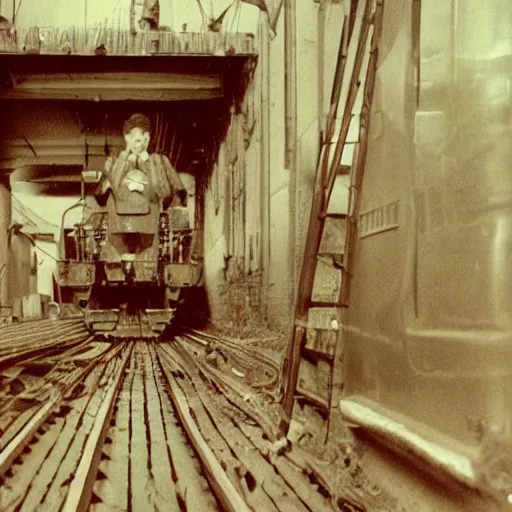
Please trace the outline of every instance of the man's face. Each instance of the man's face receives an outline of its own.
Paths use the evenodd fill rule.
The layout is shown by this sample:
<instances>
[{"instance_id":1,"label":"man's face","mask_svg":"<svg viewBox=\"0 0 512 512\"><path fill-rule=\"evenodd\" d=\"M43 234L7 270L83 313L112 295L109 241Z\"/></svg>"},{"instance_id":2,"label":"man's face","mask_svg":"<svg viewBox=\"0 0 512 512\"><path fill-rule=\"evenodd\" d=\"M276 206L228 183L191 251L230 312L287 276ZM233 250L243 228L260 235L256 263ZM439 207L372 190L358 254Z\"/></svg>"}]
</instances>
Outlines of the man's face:
<instances>
[{"instance_id":1,"label":"man's face","mask_svg":"<svg viewBox=\"0 0 512 512\"><path fill-rule=\"evenodd\" d=\"M125 136L125 140L127 148L133 153L139 156L142 152L147 151L150 139L150 135L147 131L143 131L137 127L131 130Z\"/></svg>"}]
</instances>

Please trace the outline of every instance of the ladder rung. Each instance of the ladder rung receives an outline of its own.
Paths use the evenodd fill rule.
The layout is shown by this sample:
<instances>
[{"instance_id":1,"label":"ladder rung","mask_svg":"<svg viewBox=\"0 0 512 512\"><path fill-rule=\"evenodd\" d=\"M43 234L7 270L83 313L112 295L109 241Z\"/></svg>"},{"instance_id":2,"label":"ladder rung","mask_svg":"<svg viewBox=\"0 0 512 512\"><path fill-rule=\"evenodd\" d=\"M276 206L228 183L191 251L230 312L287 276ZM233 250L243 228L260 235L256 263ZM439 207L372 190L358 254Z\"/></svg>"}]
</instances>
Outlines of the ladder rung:
<instances>
[{"instance_id":1,"label":"ladder rung","mask_svg":"<svg viewBox=\"0 0 512 512\"><path fill-rule=\"evenodd\" d=\"M338 302L316 301L311 300L309 301L308 302L308 308L335 308L344 307Z\"/></svg>"},{"instance_id":2,"label":"ladder rung","mask_svg":"<svg viewBox=\"0 0 512 512\"><path fill-rule=\"evenodd\" d=\"M310 404L316 406L325 411L328 411L329 405L326 399L320 396L316 395L316 394L301 387L297 386L296 393L295 391L295 396L297 399L301 399Z\"/></svg>"},{"instance_id":3,"label":"ladder rung","mask_svg":"<svg viewBox=\"0 0 512 512\"><path fill-rule=\"evenodd\" d=\"M330 364L334 359L334 355L327 353L327 352L316 349L306 346L302 347L302 352L306 355L312 356L313 358L322 359L329 362Z\"/></svg>"},{"instance_id":4,"label":"ladder rung","mask_svg":"<svg viewBox=\"0 0 512 512\"><path fill-rule=\"evenodd\" d=\"M340 165L336 172L337 175L349 175L351 170L351 166L349 165Z\"/></svg>"},{"instance_id":5,"label":"ladder rung","mask_svg":"<svg viewBox=\"0 0 512 512\"><path fill-rule=\"evenodd\" d=\"M342 220L347 218L347 214L345 213L335 213L323 212L320 214L320 218L324 219L327 218L340 219Z\"/></svg>"}]
</instances>

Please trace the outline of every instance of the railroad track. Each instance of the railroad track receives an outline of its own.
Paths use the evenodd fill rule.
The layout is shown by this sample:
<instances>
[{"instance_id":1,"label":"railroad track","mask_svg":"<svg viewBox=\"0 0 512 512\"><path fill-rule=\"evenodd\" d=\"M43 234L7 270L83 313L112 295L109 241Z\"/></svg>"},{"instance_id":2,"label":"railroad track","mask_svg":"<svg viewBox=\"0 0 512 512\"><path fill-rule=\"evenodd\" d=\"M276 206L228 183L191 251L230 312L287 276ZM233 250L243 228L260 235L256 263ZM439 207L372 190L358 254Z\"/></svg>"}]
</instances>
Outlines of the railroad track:
<instances>
[{"instance_id":1,"label":"railroad track","mask_svg":"<svg viewBox=\"0 0 512 512\"><path fill-rule=\"evenodd\" d=\"M41 357L62 352L79 345L86 341L90 336L83 323L83 319L71 319L58 321L46 320L25 322L2 327L0 331L0 371L13 365L31 359L36 360Z\"/></svg>"},{"instance_id":2,"label":"railroad track","mask_svg":"<svg viewBox=\"0 0 512 512\"><path fill-rule=\"evenodd\" d=\"M279 457L275 444L264 432L268 426L258 424L262 417L250 415L252 404L237 395L236 376L216 370L207 379L203 362L195 360L190 341L180 340L158 343L140 341L109 344L88 339L85 346L74 346L56 355L50 346L50 355L10 367L6 389L14 389L0 398L0 511L136 511L140 510L191 511L225 510L230 511L282 511L330 510L328 502L285 457Z\"/></svg>"},{"instance_id":3,"label":"railroad track","mask_svg":"<svg viewBox=\"0 0 512 512\"><path fill-rule=\"evenodd\" d=\"M184 334L177 338L186 344L184 346L193 345L203 350L203 358L206 362L211 355L210 360L214 359L212 355L219 355L225 362L230 364L234 375L243 378L253 389L270 390L274 390L278 381L280 374L280 366L275 360L253 346L247 347L242 343L238 343L232 340L204 332L191 329L184 329Z\"/></svg>"}]
</instances>

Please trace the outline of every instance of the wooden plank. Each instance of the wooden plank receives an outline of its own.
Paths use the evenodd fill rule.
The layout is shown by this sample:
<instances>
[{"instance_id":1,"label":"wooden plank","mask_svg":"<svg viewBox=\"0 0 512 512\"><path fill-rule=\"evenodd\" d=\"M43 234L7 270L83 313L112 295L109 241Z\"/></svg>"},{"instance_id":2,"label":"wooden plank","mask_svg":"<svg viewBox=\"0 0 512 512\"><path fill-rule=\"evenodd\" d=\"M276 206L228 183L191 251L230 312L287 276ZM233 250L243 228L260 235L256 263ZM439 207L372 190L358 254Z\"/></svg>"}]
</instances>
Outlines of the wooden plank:
<instances>
[{"instance_id":1,"label":"wooden plank","mask_svg":"<svg viewBox=\"0 0 512 512\"><path fill-rule=\"evenodd\" d=\"M96 480L94 487L94 492L102 501L91 504L90 512L107 512L111 510L128 510L129 462L129 434L131 389L135 371L135 359L132 354L118 400L116 413L114 417L115 424L110 427L110 433L113 443L104 446L104 451L108 453L108 459L101 461L98 469L108 477Z\"/></svg>"},{"instance_id":2,"label":"wooden plank","mask_svg":"<svg viewBox=\"0 0 512 512\"><path fill-rule=\"evenodd\" d=\"M277 472L309 510L316 512L326 511L332 511L330 501L323 497L311 483L307 479L301 471L300 467L290 464L286 457L275 454L268 456ZM246 421L242 420L235 414L231 416L233 422L244 434L259 451L264 454L270 454L274 451L272 445L264 439L260 428Z\"/></svg>"},{"instance_id":3,"label":"wooden plank","mask_svg":"<svg viewBox=\"0 0 512 512\"><path fill-rule=\"evenodd\" d=\"M301 400L308 404L312 405L317 408L326 412L329 410L329 405L328 400L312 391L302 388L298 383L296 390L295 399Z\"/></svg>"},{"instance_id":4,"label":"wooden plank","mask_svg":"<svg viewBox=\"0 0 512 512\"><path fill-rule=\"evenodd\" d=\"M99 397L95 395L87 395L77 399L70 403L71 409L66 415L65 421L61 432L42 462L38 465L38 469L34 478L29 482L24 481L24 485L19 488L22 503L21 510L37 510L47 496L53 482L75 439L80 423L89 417L86 411L93 414L100 404ZM92 389L98 384L105 369L105 365L99 365L93 370L84 383L87 388ZM59 510L59 506L55 501L56 496L52 496L50 500L45 503L46 510ZM34 449L24 463L30 465L30 459L37 459L37 451ZM68 472L64 479L70 476ZM12 485L19 485L14 481ZM61 499L66 498L64 493Z\"/></svg>"},{"instance_id":5,"label":"wooden plank","mask_svg":"<svg viewBox=\"0 0 512 512\"><path fill-rule=\"evenodd\" d=\"M88 88L92 87L97 89L124 88L160 89L164 90L173 89L217 89L222 87L222 82L219 74L210 75L206 74L196 75L158 72L150 73L139 72L133 73L118 73L114 72L98 73L69 73L33 74L23 73L14 75L16 89L48 88L53 89L57 88L76 89Z\"/></svg>"},{"instance_id":6,"label":"wooden plank","mask_svg":"<svg viewBox=\"0 0 512 512\"><path fill-rule=\"evenodd\" d=\"M152 478L148 465L149 457L148 428L149 426L145 418L145 404L143 366L144 366L143 356L140 352L140 348L137 343L133 355L135 362L134 378L132 384L131 392L130 415L130 489L131 503L128 507L132 510L153 510L151 495L148 488L150 482Z\"/></svg>"},{"instance_id":7,"label":"wooden plank","mask_svg":"<svg viewBox=\"0 0 512 512\"><path fill-rule=\"evenodd\" d=\"M78 512L86 509L88 498L88 490L92 490L92 484L96 475L94 460L95 448L102 448L97 446L98 432L102 427L111 406L111 398L116 388L110 385L115 379L120 360L112 358L106 365L97 387L89 388L89 395L90 399L86 407L81 412L79 421L75 427L75 432L61 460L57 471L42 501L43 508L47 510L58 510Z\"/></svg>"},{"instance_id":8,"label":"wooden plank","mask_svg":"<svg viewBox=\"0 0 512 512\"><path fill-rule=\"evenodd\" d=\"M193 400L185 395L184 391L179 387L175 377L171 374L172 366L168 366L169 372L166 376L173 402L183 425L193 446L200 457L209 479L210 483L214 488L223 506L231 512L249 512L250 509L232 482L237 479L232 462L224 469L201 433L189 411L193 410L196 415L201 415L200 424L206 428L211 423L205 413L201 414L202 408L197 397ZM214 429L210 429L208 435L216 446L224 444L221 454L217 451L221 461L230 455L230 449L223 443L219 442L219 435ZM159 355L164 366L169 364L169 359L162 356L161 351ZM183 380L182 385L187 386L187 381ZM230 472L232 480L227 476ZM174 370L178 369L174 364Z\"/></svg>"},{"instance_id":9,"label":"wooden plank","mask_svg":"<svg viewBox=\"0 0 512 512\"><path fill-rule=\"evenodd\" d=\"M37 390L28 390L31 397L41 399L44 397L46 401L42 404L40 408L35 407L27 411L9 425L5 426L0 442L0 477L9 468L12 463L22 452L31 439L48 418L54 409L68 391L88 374L95 364L95 362L91 362L87 367L74 371L70 371L65 377L60 379L60 386L56 388L55 385L49 386L50 379L54 378L60 373L58 367L48 376L45 384L40 394ZM2 409L4 412L13 401L9 401L3 404ZM19 424L25 419L29 419L22 425ZM12 436L13 431L17 434ZM22 427L18 429L18 424Z\"/></svg>"},{"instance_id":10,"label":"wooden plank","mask_svg":"<svg viewBox=\"0 0 512 512\"><path fill-rule=\"evenodd\" d=\"M31 100L31 99L50 100L89 101L170 101L203 100L219 98L223 98L223 91L219 88L215 89L193 90L173 90L155 89L151 90L143 89L96 89L92 87L88 89L81 89L77 90L73 89L47 89L34 87L33 89L26 89L0 90L0 99Z\"/></svg>"},{"instance_id":11,"label":"wooden plank","mask_svg":"<svg viewBox=\"0 0 512 512\"><path fill-rule=\"evenodd\" d=\"M64 505L60 510L64 512L85 512L88 508L100 458L103 444L106 437L110 420L113 410L124 369L131 353L131 349L125 346L123 350L122 358L114 359L115 363L107 385L107 389L97 414L91 431L81 454L80 462L73 475Z\"/></svg>"},{"instance_id":12,"label":"wooden plank","mask_svg":"<svg viewBox=\"0 0 512 512\"><path fill-rule=\"evenodd\" d=\"M303 350L319 356L319 357L323 357L330 361L333 359L338 338L338 331L330 329L308 329L306 336L306 344Z\"/></svg>"},{"instance_id":13,"label":"wooden plank","mask_svg":"<svg viewBox=\"0 0 512 512\"><path fill-rule=\"evenodd\" d=\"M293 399L299 372L299 368L302 348L305 343L305 336L306 330L305 325L295 325L292 342L290 343L283 367L283 371L285 379L285 386L283 394L282 403L284 410L288 417L291 417L293 406ZM301 308L306 305L306 297L301 297ZM302 283L302 277L300 281Z\"/></svg>"},{"instance_id":14,"label":"wooden plank","mask_svg":"<svg viewBox=\"0 0 512 512\"><path fill-rule=\"evenodd\" d=\"M0 169L9 171L16 168L33 165L83 165L84 159L82 154L76 154L64 156L51 156L39 157L35 156L20 158L11 158L5 159L0 153Z\"/></svg>"},{"instance_id":15,"label":"wooden plank","mask_svg":"<svg viewBox=\"0 0 512 512\"><path fill-rule=\"evenodd\" d=\"M57 417L55 423L45 430L45 433L34 438L34 446L28 448L29 451L21 456L22 465L13 465L11 471L11 477L4 477L3 483L0 486L0 510L3 512L14 512L20 510L27 510L21 508L21 503L25 498L30 487L36 480L41 466L44 462L48 454L53 449L60 438L66 425L65 419L61 417ZM35 510L36 504L32 509L28 508L30 510Z\"/></svg>"},{"instance_id":16,"label":"wooden plank","mask_svg":"<svg viewBox=\"0 0 512 512\"><path fill-rule=\"evenodd\" d=\"M86 141L88 146L89 150L100 148L104 150L105 139L104 135L90 134L79 136L75 136L48 138L37 138L28 133L26 135L34 149L41 149L45 147L51 147L79 146L83 147ZM9 138L3 142L2 151L12 148L27 148L27 140L18 138L14 139ZM124 147L125 141L121 136L109 135L108 140L110 146L115 146Z\"/></svg>"},{"instance_id":17,"label":"wooden plank","mask_svg":"<svg viewBox=\"0 0 512 512\"><path fill-rule=\"evenodd\" d=\"M177 499L177 490L173 480L173 470L167 449L167 444L159 398L158 390L155 379L153 366L147 343L138 343L136 347L139 351L143 359L144 393L144 418L146 426L148 439L148 447L150 451L149 468L151 480L146 488L151 495L152 506L155 510L180 511L180 505Z\"/></svg>"},{"instance_id":18,"label":"wooden plank","mask_svg":"<svg viewBox=\"0 0 512 512\"><path fill-rule=\"evenodd\" d=\"M39 146L31 141L31 145L37 155L36 158L40 158L56 156L59 157L80 155L80 156L99 157L105 158L104 146L89 146L85 150L85 141L74 145L62 145L56 144L52 146L48 145ZM23 158L33 158L34 154L31 148L25 143L24 145L16 146L7 144L2 147L2 159ZM73 177L73 174L68 175Z\"/></svg>"},{"instance_id":19,"label":"wooden plank","mask_svg":"<svg viewBox=\"0 0 512 512\"><path fill-rule=\"evenodd\" d=\"M276 510L286 512L298 512L308 510L304 506L290 490L282 479L275 473L274 469L258 450L248 440L238 428L233 428L233 424L224 414L224 410L228 405L223 397L207 392L200 378L194 378L193 381L195 389L219 432L235 454L248 470L258 486L252 493L259 495L258 504L258 510ZM258 488L265 493L257 492ZM267 497L271 498L270 503Z\"/></svg>"},{"instance_id":20,"label":"wooden plank","mask_svg":"<svg viewBox=\"0 0 512 512\"><path fill-rule=\"evenodd\" d=\"M155 349L151 346L150 351L153 362L153 376L158 393L158 401L161 411L165 438L170 459L173 465L176 481L176 491L186 504L187 510L194 511L214 512L218 510L218 506L206 479L200 474L201 466L186 438L177 418L169 398L166 393L163 382L164 377L161 373Z\"/></svg>"}]
</instances>

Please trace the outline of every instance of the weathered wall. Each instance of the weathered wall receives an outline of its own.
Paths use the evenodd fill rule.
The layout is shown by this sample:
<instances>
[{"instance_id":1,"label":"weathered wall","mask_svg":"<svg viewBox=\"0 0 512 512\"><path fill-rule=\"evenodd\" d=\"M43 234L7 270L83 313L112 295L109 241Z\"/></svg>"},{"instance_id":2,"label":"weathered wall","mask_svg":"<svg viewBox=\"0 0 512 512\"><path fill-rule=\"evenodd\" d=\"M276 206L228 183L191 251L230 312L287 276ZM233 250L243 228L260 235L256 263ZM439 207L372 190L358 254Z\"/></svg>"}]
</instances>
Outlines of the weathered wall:
<instances>
[{"instance_id":1,"label":"weathered wall","mask_svg":"<svg viewBox=\"0 0 512 512\"><path fill-rule=\"evenodd\" d=\"M296 3L296 33L289 38L295 43L297 76L296 90L297 106L296 112L297 138L292 148L296 153L295 169L286 169L285 152L286 130L290 128L285 115L286 90L285 85L285 24L283 10L275 28L276 35L272 40L265 16L260 18L256 40L259 56L253 84L246 99L245 110L250 113L241 125L249 144L238 156L237 165L242 157L245 170L245 232L237 222L235 202L228 197L229 182L237 174L224 153L229 153L230 139L226 140L206 200L206 229L208 240L206 247L207 277L213 321L226 319L239 324L267 321L271 328L289 329L294 300L295 280L300 265L307 227L319 145L319 132L325 121L344 12L341 3L320 5L312 1ZM262 294L254 294L255 282L260 282L264 290ZM245 244L242 255L236 248L245 235ZM296 190L292 185L295 173Z\"/></svg>"},{"instance_id":2,"label":"weathered wall","mask_svg":"<svg viewBox=\"0 0 512 512\"><path fill-rule=\"evenodd\" d=\"M52 277L56 270L56 264L55 260L58 256L58 247L57 243L49 242L37 241L35 249L38 261L37 276L37 293L49 296L52 300L54 299Z\"/></svg>"},{"instance_id":3,"label":"weathered wall","mask_svg":"<svg viewBox=\"0 0 512 512\"><path fill-rule=\"evenodd\" d=\"M9 298L11 302L15 299L21 298L37 292L37 258L35 255L33 246L28 238L22 234L11 233L9 243Z\"/></svg>"},{"instance_id":4,"label":"weathered wall","mask_svg":"<svg viewBox=\"0 0 512 512\"><path fill-rule=\"evenodd\" d=\"M290 33L285 34L285 8L281 9L273 38L268 23L268 17L256 7L245 3L233 4L223 21L223 31L254 33L259 60L245 103L240 112L233 112L231 129L221 149L216 167L205 195L205 279L208 290L212 319L216 322L260 323L264 321L274 328L290 328L296 281L304 244L318 152L319 132L325 121L343 17L344 3L329 1L295 0ZM86 26L91 29L99 22L110 27L129 28L129 1L103 0L56 1L35 7L35 0L24 0L18 13L17 26L21 29L34 25L45 26ZM175 2L160 2L160 24L179 31L187 24L186 31L193 32L204 30L204 21L196 2ZM290 90L286 90L285 40L295 48L296 84L288 84L295 91L296 101L286 119L285 106ZM231 0L204 2L207 17L217 17L231 4ZM292 118L296 121L296 137L287 149L296 155L291 159L293 168L287 168L285 142ZM271 19L276 13L281 0L267 0ZM9 1L3 0L1 12L9 16ZM256 282L262 285L263 293L254 293Z\"/></svg>"}]
</instances>

